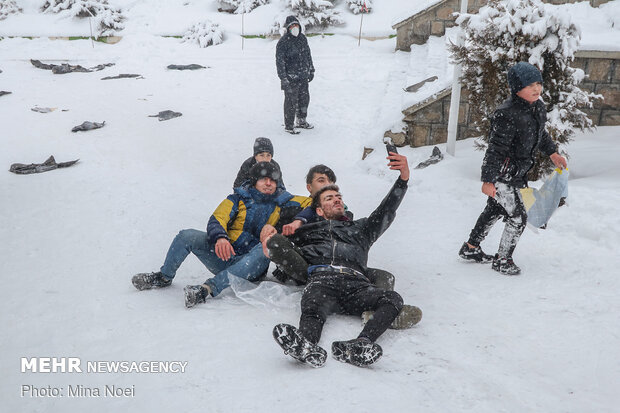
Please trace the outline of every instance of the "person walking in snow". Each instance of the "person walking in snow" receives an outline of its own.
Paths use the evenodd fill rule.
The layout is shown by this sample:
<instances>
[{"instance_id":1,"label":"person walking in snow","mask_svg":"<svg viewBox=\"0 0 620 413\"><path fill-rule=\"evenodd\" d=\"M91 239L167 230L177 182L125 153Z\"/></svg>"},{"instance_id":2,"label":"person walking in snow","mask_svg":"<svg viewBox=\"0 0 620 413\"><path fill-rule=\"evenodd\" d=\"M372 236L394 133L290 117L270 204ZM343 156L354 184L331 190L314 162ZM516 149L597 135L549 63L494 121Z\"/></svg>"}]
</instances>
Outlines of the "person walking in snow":
<instances>
[{"instance_id":1,"label":"person walking in snow","mask_svg":"<svg viewBox=\"0 0 620 413\"><path fill-rule=\"evenodd\" d=\"M264 256L260 239L260 232L265 224L275 225L279 218L280 207L285 207L294 202L294 196L278 187L280 172L272 162L259 162L250 169L250 180L244 185L239 187L220 204L209 219L206 232L193 229L182 230L174 239L169 249L162 267L158 272L136 274L131 280L137 290L145 290L170 286L179 268L191 251L215 276L206 280L204 284L184 287L185 305L189 308L219 294L229 286L229 275L253 281L259 278L269 266L269 259Z\"/></svg>"},{"instance_id":2,"label":"person walking in snow","mask_svg":"<svg viewBox=\"0 0 620 413\"><path fill-rule=\"evenodd\" d=\"M253 145L253 156L250 157L243 162L239 170L233 185L233 189L239 187L251 178L249 172L254 165L259 162L272 162L281 173L281 168L277 162L273 160L274 150L272 142L267 137L257 137ZM280 189L285 189L285 186L281 174L278 183Z\"/></svg>"},{"instance_id":3,"label":"person walking in snow","mask_svg":"<svg viewBox=\"0 0 620 413\"><path fill-rule=\"evenodd\" d=\"M291 237L303 257L310 265L308 269L308 283L302 294L299 329L287 324L277 324L273 330L273 337L287 355L315 367L321 367L325 362L327 352L318 345L323 326L329 314L336 313L360 316L366 310L374 310L374 315L366 324L356 339L332 342L332 354L337 360L358 366L365 366L375 362L382 356L382 349L375 341L381 336L399 314L404 301L398 293L373 286L365 274L369 249L394 220L396 211L406 193L409 176L409 169L406 156L393 154L388 157L390 169L401 171L399 177L386 197L369 217L351 221L346 215L342 197L336 185L326 185L313 196L313 205L317 213L323 220L301 226Z\"/></svg>"},{"instance_id":4,"label":"person walking in snow","mask_svg":"<svg viewBox=\"0 0 620 413\"><path fill-rule=\"evenodd\" d=\"M542 73L534 66L525 62L519 62L508 70L508 81L512 96L499 106L492 116L488 147L481 168L482 191L487 197L487 203L470 234L468 241L464 242L458 255L465 260L482 263L492 262L492 269L507 275L518 275L521 269L513 262L513 253L527 222L527 215L519 189L527 186L527 174L534 164L536 151L548 155L556 167L567 168L567 160L557 152L557 146L545 130L546 112L543 102L539 100L542 90ZM502 217L506 223L501 239L498 251L495 257L485 254L480 246L494 224Z\"/></svg>"},{"instance_id":5,"label":"person walking in snow","mask_svg":"<svg viewBox=\"0 0 620 413\"><path fill-rule=\"evenodd\" d=\"M284 92L284 117L285 131L292 134L300 133L294 128L312 129L313 125L309 124L306 119L310 97L308 84L313 80L315 71L310 50L307 39L301 31L301 24L295 16L288 16L285 21L286 32L279 40L276 47L276 63L277 73L281 83L281 88Z\"/></svg>"}]
</instances>

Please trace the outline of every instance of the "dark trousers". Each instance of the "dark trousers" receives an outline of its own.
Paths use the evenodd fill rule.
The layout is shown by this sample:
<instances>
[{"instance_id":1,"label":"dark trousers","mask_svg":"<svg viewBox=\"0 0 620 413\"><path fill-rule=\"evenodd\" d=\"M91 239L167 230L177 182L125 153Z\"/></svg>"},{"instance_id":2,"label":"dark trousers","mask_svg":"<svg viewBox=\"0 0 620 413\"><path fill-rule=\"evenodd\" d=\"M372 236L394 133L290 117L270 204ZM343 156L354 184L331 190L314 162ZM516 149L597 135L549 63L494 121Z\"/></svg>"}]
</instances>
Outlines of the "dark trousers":
<instances>
[{"instance_id":1,"label":"dark trousers","mask_svg":"<svg viewBox=\"0 0 620 413\"><path fill-rule=\"evenodd\" d=\"M288 88L284 89L284 120L286 128L293 128L296 115L298 119L306 119L309 102L310 101L309 90L307 81L301 81L299 82L291 82Z\"/></svg>"},{"instance_id":2,"label":"dark trousers","mask_svg":"<svg viewBox=\"0 0 620 413\"><path fill-rule=\"evenodd\" d=\"M301 334L310 341L315 344L319 342L325 321L330 314L335 314L361 315L364 311L373 310L374 314L364 327L358 337L365 337L374 342L380 335L384 333L398 315L403 305L403 300L398 293L375 287L367 281L358 276L335 273L336 274L323 273L319 276L313 275L304 290L301 301L301 307L302 313L299 326Z\"/></svg>"},{"instance_id":3,"label":"dark trousers","mask_svg":"<svg viewBox=\"0 0 620 413\"><path fill-rule=\"evenodd\" d=\"M526 225L527 221L527 214L518 188L513 187L502 183L496 183L496 198L488 197L487 203L470 234L468 242L475 246L479 246L488 234L493 225L502 217L506 224L499 244L498 255L505 258L512 257L513 252Z\"/></svg>"}]
</instances>

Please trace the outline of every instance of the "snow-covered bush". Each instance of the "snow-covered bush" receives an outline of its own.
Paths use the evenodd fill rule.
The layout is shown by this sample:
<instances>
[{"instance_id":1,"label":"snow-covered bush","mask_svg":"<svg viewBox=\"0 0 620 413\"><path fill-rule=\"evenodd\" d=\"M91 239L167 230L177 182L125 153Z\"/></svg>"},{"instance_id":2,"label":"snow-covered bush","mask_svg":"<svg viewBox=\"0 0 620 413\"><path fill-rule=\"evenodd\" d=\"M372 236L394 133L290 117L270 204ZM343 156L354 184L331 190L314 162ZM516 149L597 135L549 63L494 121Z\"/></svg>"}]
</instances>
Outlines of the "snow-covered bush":
<instances>
[{"instance_id":1,"label":"snow-covered bush","mask_svg":"<svg viewBox=\"0 0 620 413\"><path fill-rule=\"evenodd\" d=\"M248 13L257 7L269 3L269 0L218 0L221 4L225 5L227 9L236 14Z\"/></svg>"},{"instance_id":2,"label":"snow-covered bush","mask_svg":"<svg viewBox=\"0 0 620 413\"><path fill-rule=\"evenodd\" d=\"M580 40L580 30L571 21L570 16L551 5L545 5L539 0L489 0L487 6L480 9L477 15L461 14L455 22L464 30L464 37L450 46L451 58L462 66L462 83L469 93L470 112L476 128L485 141L488 139L489 119L496 107L511 94L506 80L507 70L517 62L526 61L538 67L543 75L543 98L548 114L547 129L555 143L564 144L570 141L575 129L588 130L592 129L592 122L580 108L592 107L591 100L598 97L577 87L584 77L583 70L569 67ZM548 158L539 157L530 177L536 179L550 170L552 165Z\"/></svg>"},{"instance_id":3,"label":"snow-covered bush","mask_svg":"<svg viewBox=\"0 0 620 413\"><path fill-rule=\"evenodd\" d=\"M346 2L351 10L354 14L365 13L370 13L372 10L373 5L372 4L371 0L346 0Z\"/></svg>"},{"instance_id":4,"label":"snow-covered bush","mask_svg":"<svg viewBox=\"0 0 620 413\"><path fill-rule=\"evenodd\" d=\"M332 2L327 0L285 0L287 7L285 12L277 18L273 28L273 32L283 31L283 26L287 15L295 15L304 28L311 28L315 27L322 28L341 24L344 22L337 11L333 9L334 6Z\"/></svg>"},{"instance_id":5,"label":"snow-covered bush","mask_svg":"<svg viewBox=\"0 0 620 413\"><path fill-rule=\"evenodd\" d=\"M206 21L194 24L191 28L187 30L182 39L183 42L193 42L198 43L201 48L205 48L209 46L219 44L223 42L223 33L218 24L208 20Z\"/></svg>"},{"instance_id":6,"label":"snow-covered bush","mask_svg":"<svg viewBox=\"0 0 620 413\"><path fill-rule=\"evenodd\" d=\"M13 0L0 0L0 20L3 20L7 18L9 14L18 13L22 11L22 9L18 7L15 1Z\"/></svg>"},{"instance_id":7,"label":"snow-covered bush","mask_svg":"<svg viewBox=\"0 0 620 413\"><path fill-rule=\"evenodd\" d=\"M42 7L43 12L57 13L66 12L75 17L82 18L93 17L98 36L107 36L112 35L117 31L124 29L122 22L125 18L121 13L120 9L110 6L107 0L47 0Z\"/></svg>"}]
</instances>

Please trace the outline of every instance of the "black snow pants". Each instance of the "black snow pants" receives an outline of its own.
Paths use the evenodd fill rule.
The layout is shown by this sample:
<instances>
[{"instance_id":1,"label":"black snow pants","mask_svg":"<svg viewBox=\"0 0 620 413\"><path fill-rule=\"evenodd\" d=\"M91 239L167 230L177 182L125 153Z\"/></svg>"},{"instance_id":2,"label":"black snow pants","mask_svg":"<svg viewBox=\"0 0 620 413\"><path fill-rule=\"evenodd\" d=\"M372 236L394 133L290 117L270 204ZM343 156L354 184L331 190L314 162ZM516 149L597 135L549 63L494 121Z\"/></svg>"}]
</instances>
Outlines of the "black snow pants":
<instances>
[{"instance_id":1,"label":"black snow pants","mask_svg":"<svg viewBox=\"0 0 620 413\"><path fill-rule=\"evenodd\" d=\"M365 337L374 342L380 335L384 333L398 315L403 305L403 299L398 293L375 287L367 280L360 276L337 273L321 272L320 275L312 275L308 284L304 290L301 301L301 315L299 327L304 337L315 344L319 342L325 321L330 314L335 314L361 315L364 311L373 310L374 314L364 327L358 337Z\"/></svg>"},{"instance_id":2,"label":"black snow pants","mask_svg":"<svg viewBox=\"0 0 620 413\"><path fill-rule=\"evenodd\" d=\"M527 221L527 214L521 196L519 189L503 183L495 183L496 189L496 198L488 197L487 204L477 221L470 234L468 242L472 245L479 246L488 234L493 225L501 218L503 217L506 224L501 238L498 253L499 257L508 258L512 257L513 252L526 225Z\"/></svg>"},{"instance_id":3,"label":"black snow pants","mask_svg":"<svg viewBox=\"0 0 620 413\"><path fill-rule=\"evenodd\" d=\"M288 87L284 91L284 118L285 128L290 129L294 128L295 117L296 115L298 120L305 120L307 116L307 112L310 99L309 93L308 82L306 81L298 81L294 82L291 82Z\"/></svg>"}]
</instances>

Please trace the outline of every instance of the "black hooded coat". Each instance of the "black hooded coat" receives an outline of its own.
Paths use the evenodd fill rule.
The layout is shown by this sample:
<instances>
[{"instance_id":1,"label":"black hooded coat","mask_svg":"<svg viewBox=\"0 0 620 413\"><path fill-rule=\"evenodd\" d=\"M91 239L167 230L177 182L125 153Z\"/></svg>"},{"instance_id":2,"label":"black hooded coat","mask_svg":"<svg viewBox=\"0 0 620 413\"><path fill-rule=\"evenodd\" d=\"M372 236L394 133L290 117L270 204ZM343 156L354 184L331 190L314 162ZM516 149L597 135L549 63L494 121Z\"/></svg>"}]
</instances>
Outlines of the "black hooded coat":
<instances>
[{"instance_id":1,"label":"black hooded coat","mask_svg":"<svg viewBox=\"0 0 620 413\"><path fill-rule=\"evenodd\" d=\"M295 16L288 16L285 23L287 31L279 40L276 47L276 64L278 77L283 81L294 82L301 82L308 81L313 75L315 70L313 64L310 50L306 36L300 31L299 35L295 37L290 33L289 28L292 24L297 23L301 28L301 25Z\"/></svg>"}]
</instances>

